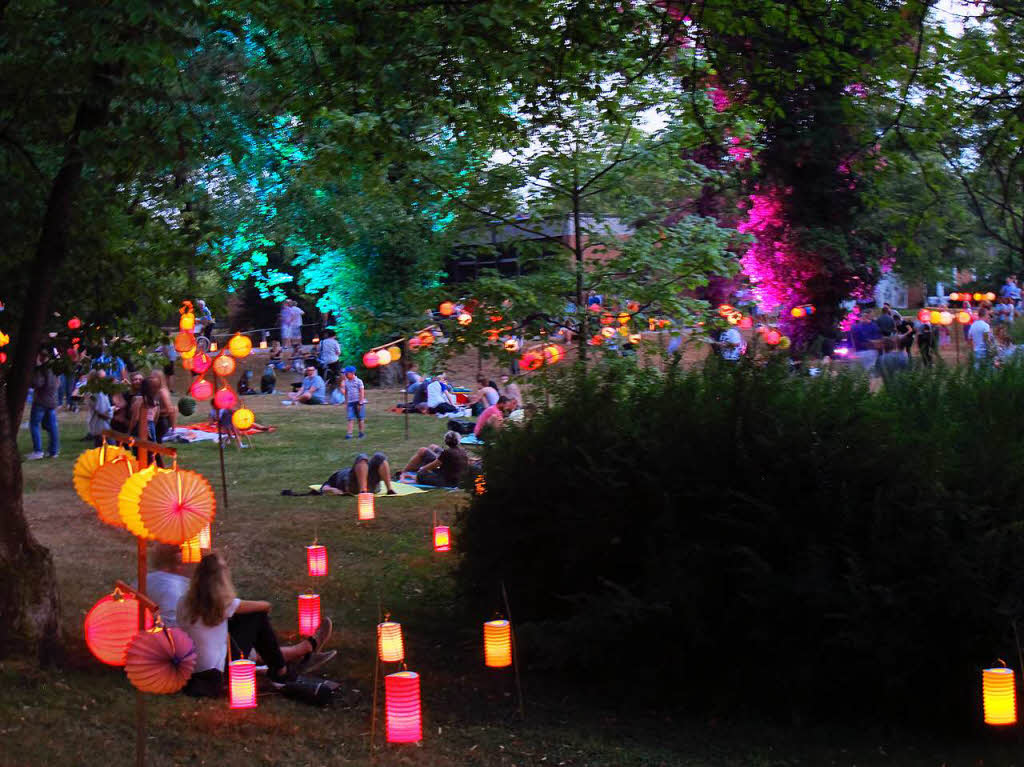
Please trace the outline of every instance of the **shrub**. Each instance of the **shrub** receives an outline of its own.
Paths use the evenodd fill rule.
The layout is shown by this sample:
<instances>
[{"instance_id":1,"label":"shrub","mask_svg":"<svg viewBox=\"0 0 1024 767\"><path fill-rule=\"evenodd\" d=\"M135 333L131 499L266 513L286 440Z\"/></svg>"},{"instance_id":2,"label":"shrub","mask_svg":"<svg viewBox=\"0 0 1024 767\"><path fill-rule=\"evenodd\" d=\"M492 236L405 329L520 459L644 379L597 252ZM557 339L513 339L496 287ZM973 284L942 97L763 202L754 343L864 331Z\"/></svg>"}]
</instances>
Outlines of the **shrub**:
<instances>
[{"instance_id":1,"label":"shrub","mask_svg":"<svg viewBox=\"0 0 1024 767\"><path fill-rule=\"evenodd\" d=\"M1021 613L1021 500L1024 495L1024 448L1019 425L1024 406L1024 369L1014 365L991 374L939 369L908 373L876 395L857 377L792 378L777 364L762 369L745 363L734 369L711 363L700 372L659 374L618 367L571 377L552 408L521 429L507 429L485 453L487 491L462 511L458 524L460 590L469 607L485 614L496 608L499 583L506 584L529 663L583 673L612 689L682 692L690 706L718 710L743 705L822 713L856 710L977 721L979 668L997 658L1016 659L1011 621Z\"/></svg>"}]
</instances>

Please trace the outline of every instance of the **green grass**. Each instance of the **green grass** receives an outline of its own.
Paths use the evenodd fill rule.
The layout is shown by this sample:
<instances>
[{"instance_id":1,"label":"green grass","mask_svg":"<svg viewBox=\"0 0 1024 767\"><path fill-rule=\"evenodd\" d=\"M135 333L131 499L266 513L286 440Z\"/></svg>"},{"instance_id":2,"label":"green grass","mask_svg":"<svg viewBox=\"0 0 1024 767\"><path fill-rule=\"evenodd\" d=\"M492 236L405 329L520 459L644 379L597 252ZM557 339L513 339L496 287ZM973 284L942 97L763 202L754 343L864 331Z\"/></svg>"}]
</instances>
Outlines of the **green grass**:
<instances>
[{"instance_id":1,"label":"green grass","mask_svg":"<svg viewBox=\"0 0 1024 767\"><path fill-rule=\"evenodd\" d=\"M445 421L423 416L410 417L410 439L403 439L403 417L385 412L401 395L372 391L368 436L363 441L344 441L344 413L339 407L285 408L275 396L249 399L259 421L280 427L276 434L255 436L253 449L225 451L230 506L218 508L213 542L228 558L240 596L273 601L272 619L283 636L295 638L296 594L309 588L303 547L316 537L329 548L330 576L318 585L325 613L335 618L337 658L323 672L362 691L362 700L351 708L316 709L278 696L262 696L258 710L229 712L224 701L198 701L181 696L147 696L149 764L286 765L381 764L394 765L773 765L865 765L1014 764L1015 745L986 735L976 740L949 742L929 736L895 735L857 729L782 727L745 721L690 719L668 711L632 711L624 701L600 701L567 683L532 672L524 657L525 720L518 719L511 675L483 669L479 624L491 615L465 616L457 609L450 573L456 554L434 555L429 541L432 519L452 521L460 495L439 492L379 500L374 523L357 524L354 498L281 496L279 491L321 481L361 450L383 449L398 469L418 445L440 440ZM23 658L0 663L0 765L121 765L133 762L135 696L122 671L95 662L83 645L82 622L87 609L119 579L135 578L135 545L126 533L102 525L70 486L73 461L88 444L76 440L84 433L84 415L61 414L62 452L58 459L25 463L26 506L34 534L53 551L61 586L69 660L64 670L41 670ZM379 719L373 758L370 744L375 628L382 607L404 626L409 667L422 675L425 735L421 746L383 746ZM180 446L180 465L205 473L220 493L218 451L212 443ZM28 452L27 430L21 445Z\"/></svg>"}]
</instances>

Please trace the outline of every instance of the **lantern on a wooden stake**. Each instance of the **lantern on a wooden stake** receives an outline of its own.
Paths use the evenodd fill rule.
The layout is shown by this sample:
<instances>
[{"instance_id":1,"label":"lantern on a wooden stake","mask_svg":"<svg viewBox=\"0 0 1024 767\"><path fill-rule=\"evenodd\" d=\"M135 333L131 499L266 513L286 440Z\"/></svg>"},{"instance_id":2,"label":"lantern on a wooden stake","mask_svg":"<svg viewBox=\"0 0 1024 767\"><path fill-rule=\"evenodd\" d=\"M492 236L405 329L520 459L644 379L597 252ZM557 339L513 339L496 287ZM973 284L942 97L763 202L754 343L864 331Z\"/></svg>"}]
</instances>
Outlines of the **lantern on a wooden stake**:
<instances>
[{"instance_id":1,"label":"lantern on a wooden stake","mask_svg":"<svg viewBox=\"0 0 1024 767\"><path fill-rule=\"evenodd\" d=\"M328 564L326 546L318 544L313 544L306 547L308 576L315 577L326 576Z\"/></svg>"},{"instance_id":2,"label":"lantern on a wooden stake","mask_svg":"<svg viewBox=\"0 0 1024 767\"><path fill-rule=\"evenodd\" d=\"M396 344L388 348L388 352L390 356L390 362L396 362L400 360L402 355L401 349L400 345Z\"/></svg>"},{"instance_id":3,"label":"lantern on a wooden stake","mask_svg":"<svg viewBox=\"0 0 1024 767\"><path fill-rule=\"evenodd\" d=\"M983 698L984 720L987 725L1011 725L1016 723L1017 719L1015 685L1015 675L1012 669L1004 667L983 669Z\"/></svg>"},{"instance_id":4,"label":"lantern on a wooden stake","mask_svg":"<svg viewBox=\"0 0 1024 767\"><path fill-rule=\"evenodd\" d=\"M230 410L238 405L238 397L231 388L225 386L217 391L213 399L213 403L216 408Z\"/></svg>"},{"instance_id":5,"label":"lantern on a wooden stake","mask_svg":"<svg viewBox=\"0 0 1024 767\"><path fill-rule=\"evenodd\" d=\"M242 358L246 357L251 353L253 344L249 338L237 332L230 340L228 344L228 350L231 356L238 358Z\"/></svg>"},{"instance_id":6,"label":"lantern on a wooden stake","mask_svg":"<svg viewBox=\"0 0 1024 767\"><path fill-rule=\"evenodd\" d=\"M255 675L255 663L247 659L241 659L230 662L228 666L229 684L229 708L234 709L243 709L257 707Z\"/></svg>"},{"instance_id":7,"label":"lantern on a wooden stake","mask_svg":"<svg viewBox=\"0 0 1024 767\"><path fill-rule=\"evenodd\" d=\"M235 428L242 431L247 430L252 427L255 422L254 412L247 408L240 408L232 414L232 423Z\"/></svg>"},{"instance_id":8,"label":"lantern on a wooden stake","mask_svg":"<svg viewBox=\"0 0 1024 767\"><path fill-rule=\"evenodd\" d=\"M97 601L85 618L84 630L87 647L97 659L106 664L116 666L125 666L125 655L128 645L138 632L138 602L133 595L115 590L113 594L107 595ZM145 615L145 624L147 629L153 627L153 616L147 608Z\"/></svg>"},{"instance_id":9,"label":"lantern on a wooden stake","mask_svg":"<svg viewBox=\"0 0 1024 767\"><path fill-rule=\"evenodd\" d=\"M208 381L204 378L197 378L191 385L189 391L192 397L199 401L209 400L213 394L214 389L213 384Z\"/></svg>"},{"instance_id":10,"label":"lantern on a wooden stake","mask_svg":"<svg viewBox=\"0 0 1024 767\"><path fill-rule=\"evenodd\" d=\"M320 606L320 594L299 594L298 601L299 635L303 636L310 636L314 634L319 626L321 621Z\"/></svg>"},{"instance_id":11,"label":"lantern on a wooden stake","mask_svg":"<svg viewBox=\"0 0 1024 767\"><path fill-rule=\"evenodd\" d=\"M126 650L125 670L129 680L140 691L155 694L173 694L182 689L191 676L197 661L197 654L192 640L186 632L177 628L158 627L138 634L131 640Z\"/></svg>"},{"instance_id":12,"label":"lantern on a wooden stake","mask_svg":"<svg viewBox=\"0 0 1024 767\"><path fill-rule=\"evenodd\" d=\"M422 730L419 674L409 671L401 671L385 676L385 705L386 713L385 726L387 743L414 743L422 740Z\"/></svg>"},{"instance_id":13,"label":"lantern on a wooden stake","mask_svg":"<svg viewBox=\"0 0 1024 767\"><path fill-rule=\"evenodd\" d=\"M400 622L386 621L378 624L378 649L379 657L382 662L399 662L405 659L402 631Z\"/></svg>"},{"instance_id":14,"label":"lantern on a wooden stake","mask_svg":"<svg viewBox=\"0 0 1024 767\"><path fill-rule=\"evenodd\" d=\"M484 637L485 665L494 668L503 668L512 665L511 650L511 628L509 620L492 620L484 623Z\"/></svg>"},{"instance_id":15,"label":"lantern on a wooden stake","mask_svg":"<svg viewBox=\"0 0 1024 767\"><path fill-rule=\"evenodd\" d=\"M374 498L374 493L365 492L357 494L357 509L359 521L368 521L375 519Z\"/></svg>"},{"instance_id":16,"label":"lantern on a wooden stake","mask_svg":"<svg viewBox=\"0 0 1024 767\"><path fill-rule=\"evenodd\" d=\"M232 356L222 353L216 357L213 363L213 369L216 375L223 377L227 377L234 373L236 366L236 362Z\"/></svg>"},{"instance_id":17,"label":"lantern on a wooden stake","mask_svg":"<svg viewBox=\"0 0 1024 767\"><path fill-rule=\"evenodd\" d=\"M438 525L433 528L433 543L435 552L446 552L451 550L450 527L442 525Z\"/></svg>"},{"instance_id":18,"label":"lantern on a wooden stake","mask_svg":"<svg viewBox=\"0 0 1024 767\"><path fill-rule=\"evenodd\" d=\"M101 521L115 527L124 528L119 511L119 494L124 484L137 470L137 466L132 456L123 454L104 464L97 469L90 482L90 494Z\"/></svg>"}]
</instances>

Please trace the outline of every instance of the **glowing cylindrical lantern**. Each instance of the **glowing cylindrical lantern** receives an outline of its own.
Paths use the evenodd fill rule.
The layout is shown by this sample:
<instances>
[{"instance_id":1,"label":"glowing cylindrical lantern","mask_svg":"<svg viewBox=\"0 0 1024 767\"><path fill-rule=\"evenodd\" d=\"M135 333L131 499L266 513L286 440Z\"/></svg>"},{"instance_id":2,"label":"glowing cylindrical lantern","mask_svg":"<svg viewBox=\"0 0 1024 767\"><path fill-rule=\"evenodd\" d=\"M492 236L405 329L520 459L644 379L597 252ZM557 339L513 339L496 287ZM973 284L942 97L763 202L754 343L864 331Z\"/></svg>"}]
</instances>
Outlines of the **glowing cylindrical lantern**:
<instances>
[{"instance_id":1,"label":"glowing cylindrical lantern","mask_svg":"<svg viewBox=\"0 0 1024 767\"><path fill-rule=\"evenodd\" d=\"M259 348L262 349L266 349L268 348L268 344L266 340L262 340L259 344Z\"/></svg>"},{"instance_id":2,"label":"glowing cylindrical lantern","mask_svg":"<svg viewBox=\"0 0 1024 767\"><path fill-rule=\"evenodd\" d=\"M401 349L400 345L396 345L389 347L388 352L390 356L390 362L396 362L401 359Z\"/></svg>"},{"instance_id":3,"label":"glowing cylindrical lantern","mask_svg":"<svg viewBox=\"0 0 1024 767\"><path fill-rule=\"evenodd\" d=\"M936 325L941 324L941 313L937 310L931 310L929 313L929 319L931 323Z\"/></svg>"},{"instance_id":4,"label":"glowing cylindrical lantern","mask_svg":"<svg viewBox=\"0 0 1024 767\"><path fill-rule=\"evenodd\" d=\"M366 368L376 368L379 364L379 359L376 352L371 351L364 354L362 359L363 363Z\"/></svg>"},{"instance_id":5,"label":"glowing cylindrical lantern","mask_svg":"<svg viewBox=\"0 0 1024 767\"><path fill-rule=\"evenodd\" d=\"M299 594L298 602L299 632L301 636L310 636L315 633L321 622L320 605L320 594Z\"/></svg>"},{"instance_id":6,"label":"glowing cylindrical lantern","mask_svg":"<svg viewBox=\"0 0 1024 767\"><path fill-rule=\"evenodd\" d=\"M326 576L328 563L326 547L323 545L315 544L306 547L308 575L313 577Z\"/></svg>"},{"instance_id":7,"label":"glowing cylindrical lantern","mask_svg":"<svg viewBox=\"0 0 1024 767\"><path fill-rule=\"evenodd\" d=\"M181 554L181 561L185 564L195 564L201 561L202 555L198 534L181 544L180 548Z\"/></svg>"},{"instance_id":8,"label":"glowing cylindrical lantern","mask_svg":"<svg viewBox=\"0 0 1024 767\"><path fill-rule=\"evenodd\" d=\"M192 397L199 401L208 400L213 394L213 385L204 378L197 378L191 385L189 390Z\"/></svg>"},{"instance_id":9,"label":"glowing cylindrical lantern","mask_svg":"<svg viewBox=\"0 0 1024 767\"><path fill-rule=\"evenodd\" d=\"M208 550L212 548L212 533L211 526L208 522L200 531L197 535L199 545L201 549Z\"/></svg>"},{"instance_id":10,"label":"glowing cylindrical lantern","mask_svg":"<svg viewBox=\"0 0 1024 767\"><path fill-rule=\"evenodd\" d=\"M220 409L230 409L238 405L238 397L230 387L224 386L216 392L213 400L214 406Z\"/></svg>"},{"instance_id":11,"label":"glowing cylindrical lantern","mask_svg":"<svg viewBox=\"0 0 1024 767\"><path fill-rule=\"evenodd\" d=\"M457 320L458 324L462 326L468 326L472 321L472 315L467 312L463 312L458 315Z\"/></svg>"},{"instance_id":12,"label":"glowing cylindrical lantern","mask_svg":"<svg viewBox=\"0 0 1024 767\"><path fill-rule=\"evenodd\" d=\"M232 414L232 423L235 428L244 431L252 427L255 421L254 412L247 408L241 408Z\"/></svg>"},{"instance_id":13,"label":"glowing cylindrical lantern","mask_svg":"<svg viewBox=\"0 0 1024 767\"><path fill-rule=\"evenodd\" d=\"M183 313L179 320L179 327L182 332L193 332L195 325L195 315L192 313Z\"/></svg>"},{"instance_id":14,"label":"glowing cylindrical lantern","mask_svg":"<svg viewBox=\"0 0 1024 767\"><path fill-rule=\"evenodd\" d=\"M494 668L508 667L512 664L511 651L511 628L509 620L494 620L484 623L484 637L485 665Z\"/></svg>"},{"instance_id":15,"label":"glowing cylindrical lantern","mask_svg":"<svg viewBox=\"0 0 1024 767\"><path fill-rule=\"evenodd\" d=\"M985 723L991 725L1011 725L1016 723L1017 719L1014 671L1008 667L983 669L983 697L984 719Z\"/></svg>"},{"instance_id":16,"label":"glowing cylindrical lantern","mask_svg":"<svg viewBox=\"0 0 1024 767\"><path fill-rule=\"evenodd\" d=\"M225 354L221 354L215 358L213 365L213 369L216 374L222 377L227 377L234 373L237 366L233 357Z\"/></svg>"},{"instance_id":17,"label":"glowing cylindrical lantern","mask_svg":"<svg viewBox=\"0 0 1024 767\"><path fill-rule=\"evenodd\" d=\"M125 653L130 642L138 632L138 601L130 594L126 595L117 592L105 596L96 602L85 618L84 630L87 647L97 659L108 665L121 666L125 665ZM147 608L145 616L146 629L153 627L152 615Z\"/></svg>"},{"instance_id":18,"label":"glowing cylindrical lantern","mask_svg":"<svg viewBox=\"0 0 1024 767\"><path fill-rule=\"evenodd\" d=\"M401 626L398 622L386 621L378 625L378 650L380 660L384 662L399 662L404 660L404 645Z\"/></svg>"},{"instance_id":19,"label":"glowing cylindrical lantern","mask_svg":"<svg viewBox=\"0 0 1024 767\"><path fill-rule=\"evenodd\" d=\"M257 707L255 676L255 663L247 659L230 661L228 670L229 680L229 708L234 709L243 709Z\"/></svg>"},{"instance_id":20,"label":"glowing cylindrical lantern","mask_svg":"<svg viewBox=\"0 0 1024 767\"><path fill-rule=\"evenodd\" d=\"M391 743L414 743L422 740L422 731L419 674L409 671L403 671L385 676L386 740Z\"/></svg>"},{"instance_id":21,"label":"glowing cylindrical lantern","mask_svg":"<svg viewBox=\"0 0 1024 767\"><path fill-rule=\"evenodd\" d=\"M378 364L380 366L385 366L391 363L392 360L390 352L386 349L382 349L377 352Z\"/></svg>"},{"instance_id":22,"label":"glowing cylindrical lantern","mask_svg":"<svg viewBox=\"0 0 1024 767\"><path fill-rule=\"evenodd\" d=\"M454 303L449 301L445 301L440 304L439 309L440 314L444 316L450 316L454 311Z\"/></svg>"},{"instance_id":23,"label":"glowing cylindrical lantern","mask_svg":"<svg viewBox=\"0 0 1024 767\"><path fill-rule=\"evenodd\" d=\"M366 521L375 519L374 498L373 493L365 492L367 493L359 493L357 497L357 509L359 521Z\"/></svg>"},{"instance_id":24,"label":"glowing cylindrical lantern","mask_svg":"<svg viewBox=\"0 0 1024 767\"><path fill-rule=\"evenodd\" d=\"M243 358L249 355L252 350L252 341L246 336L236 333L230 340L228 344L228 351L234 357Z\"/></svg>"},{"instance_id":25,"label":"glowing cylindrical lantern","mask_svg":"<svg viewBox=\"0 0 1024 767\"><path fill-rule=\"evenodd\" d=\"M218 344L215 342L211 342L210 344L209 351L214 352L218 350Z\"/></svg>"}]
</instances>

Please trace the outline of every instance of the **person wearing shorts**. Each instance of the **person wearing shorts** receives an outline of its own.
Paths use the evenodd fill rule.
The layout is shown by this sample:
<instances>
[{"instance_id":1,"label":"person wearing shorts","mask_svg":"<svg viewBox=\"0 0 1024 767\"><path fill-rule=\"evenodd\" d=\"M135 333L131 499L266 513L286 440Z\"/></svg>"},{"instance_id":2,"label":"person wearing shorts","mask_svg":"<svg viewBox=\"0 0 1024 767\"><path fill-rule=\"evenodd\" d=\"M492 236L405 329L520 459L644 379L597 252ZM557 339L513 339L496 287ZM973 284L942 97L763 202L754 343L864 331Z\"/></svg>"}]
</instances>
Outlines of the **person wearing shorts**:
<instances>
[{"instance_id":1,"label":"person wearing shorts","mask_svg":"<svg viewBox=\"0 0 1024 767\"><path fill-rule=\"evenodd\" d=\"M444 447L430 445L419 449L410 460L402 473L415 474L416 484L429 485L440 487L457 487L463 474L467 471L471 462L465 451L460 445L460 435L453 431L449 431L443 436Z\"/></svg>"},{"instance_id":2,"label":"person wearing shorts","mask_svg":"<svg viewBox=\"0 0 1024 767\"><path fill-rule=\"evenodd\" d=\"M326 403L326 385L323 379L317 372L315 367L307 365L299 391L289 394L289 400L283 404L300 403L310 405L321 405Z\"/></svg>"},{"instance_id":3,"label":"person wearing shorts","mask_svg":"<svg viewBox=\"0 0 1024 767\"><path fill-rule=\"evenodd\" d=\"M378 493L381 482L385 483L389 495L396 494L391 484L390 471L387 455L381 452L375 452L372 456L362 453L356 456L351 467L337 470L320 487L321 494L346 495L356 495L362 492Z\"/></svg>"},{"instance_id":4,"label":"person wearing shorts","mask_svg":"<svg viewBox=\"0 0 1024 767\"><path fill-rule=\"evenodd\" d=\"M355 374L355 368L351 366L346 366L343 371L344 375L341 385L347 410L347 430L346 439L351 439L353 435L353 424L358 420L358 436L361 440L365 435L365 388L363 382Z\"/></svg>"}]
</instances>

